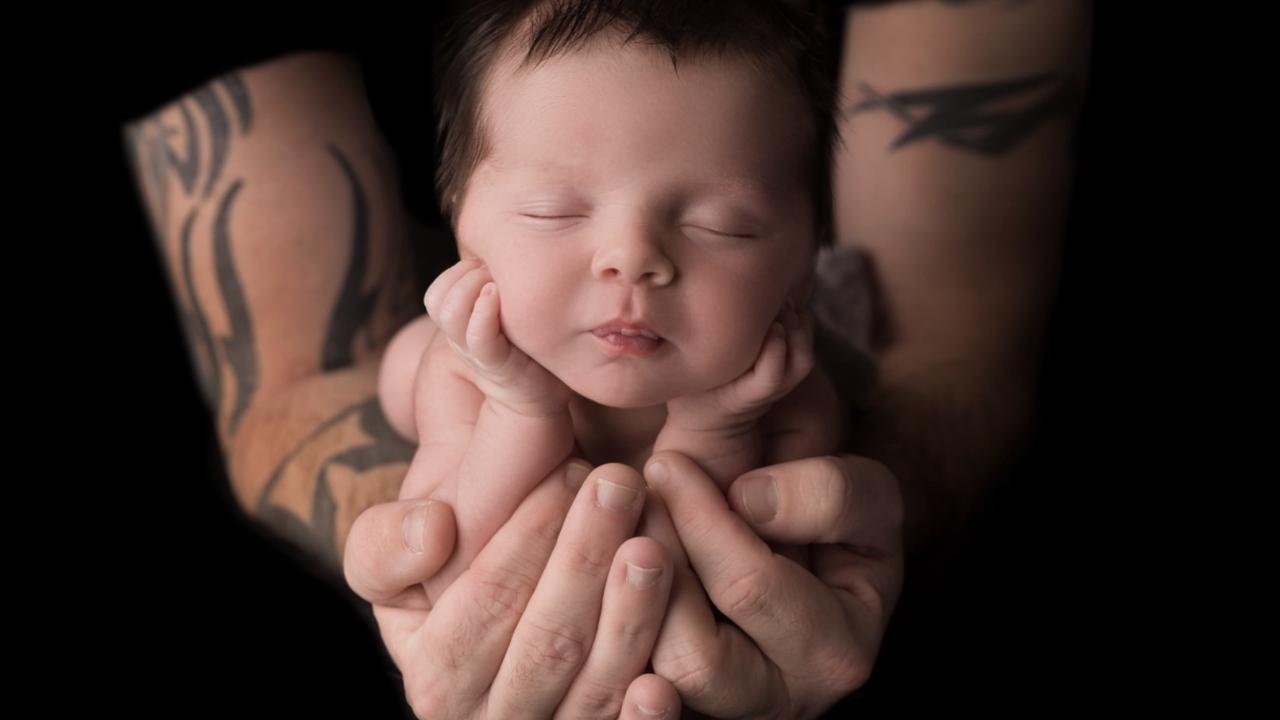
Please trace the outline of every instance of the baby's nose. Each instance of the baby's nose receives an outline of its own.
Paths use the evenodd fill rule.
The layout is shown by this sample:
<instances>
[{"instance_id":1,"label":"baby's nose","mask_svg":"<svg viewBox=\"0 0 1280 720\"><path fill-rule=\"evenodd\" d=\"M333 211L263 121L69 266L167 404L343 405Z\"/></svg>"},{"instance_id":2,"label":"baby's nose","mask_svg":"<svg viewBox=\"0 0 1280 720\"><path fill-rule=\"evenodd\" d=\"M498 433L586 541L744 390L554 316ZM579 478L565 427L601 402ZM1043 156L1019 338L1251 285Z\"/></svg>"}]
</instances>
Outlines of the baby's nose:
<instances>
[{"instance_id":1,"label":"baby's nose","mask_svg":"<svg viewBox=\"0 0 1280 720\"><path fill-rule=\"evenodd\" d=\"M598 278L604 280L619 280L635 284L646 283L655 286L663 286L673 281L675 274L675 265L657 242L614 242L603 247L597 252L593 265L593 274Z\"/></svg>"}]
</instances>

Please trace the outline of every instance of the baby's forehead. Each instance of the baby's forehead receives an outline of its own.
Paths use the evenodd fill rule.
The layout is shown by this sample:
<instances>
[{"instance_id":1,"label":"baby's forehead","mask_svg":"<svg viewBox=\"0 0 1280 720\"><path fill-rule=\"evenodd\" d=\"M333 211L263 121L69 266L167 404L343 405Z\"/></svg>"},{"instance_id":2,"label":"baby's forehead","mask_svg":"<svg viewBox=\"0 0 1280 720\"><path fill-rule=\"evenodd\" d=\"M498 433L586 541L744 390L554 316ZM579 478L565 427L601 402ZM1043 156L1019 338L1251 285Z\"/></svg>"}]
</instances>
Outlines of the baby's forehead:
<instances>
[{"instance_id":1,"label":"baby's forehead","mask_svg":"<svg viewBox=\"0 0 1280 720\"><path fill-rule=\"evenodd\" d=\"M662 122L662 114L693 126L710 112L727 132L717 134L759 145L767 144L777 149L791 149L811 157L815 138L812 112L798 84L748 57L729 53L702 53L673 59L667 50L640 43L598 38L587 45L563 49L547 58L529 58L521 46L508 47L497 59L484 81L478 111L478 132L487 153L502 141L493 132L544 130L549 134L562 134L560 128L537 122L544 117L555 117L569 125L583 119L615 117L621 125L634 118ZM618 106L636 110L630 117L617 117ZM761 120L762 116L782 117L771 125ZM571 107L572 116L565 115L565 107ZM611 106L609 99L624 101Z\"/></svg>"}]
</instances>

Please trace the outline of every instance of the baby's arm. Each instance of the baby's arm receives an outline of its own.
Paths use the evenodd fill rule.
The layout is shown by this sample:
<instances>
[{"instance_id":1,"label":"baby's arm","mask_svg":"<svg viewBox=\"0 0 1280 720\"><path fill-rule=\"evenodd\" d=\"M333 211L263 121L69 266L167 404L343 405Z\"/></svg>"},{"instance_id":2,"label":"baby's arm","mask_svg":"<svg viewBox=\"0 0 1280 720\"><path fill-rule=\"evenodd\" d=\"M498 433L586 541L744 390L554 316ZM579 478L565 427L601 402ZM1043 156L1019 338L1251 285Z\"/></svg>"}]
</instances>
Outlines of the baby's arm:
<instances>
[{"instance_id":1,"label":"baby's arm","mask_svg":"<svg viewBox=\"0 0 1280 720\"><path fill-rule=\"evenodd\" d=\"M765 440L761 421L772 406L802 384L814 368L813 321L808 312L799 312L788 304L766 337L754 364L747 372L726 385L701 393L674 399L667 403L668 418L654 445L654 452L674 450L694 459L723 490L740 475L761 466L765 456Z\"/></svg>"},{"instance_id":2,"label":"baby's arm","mask_svg":"<svg viewBox=\"0 0 1280 720\"><path fill-rule=\"evenodd\" d=\"M575 444L568 408L569 391L565 386L504 339L500 329L496 291L482 293L489 280L487 270L477 263L464 261L440 276L428 291L425 303L438 328L423 351L413 387L413 426L420 443L400 493L400 499L427 497L443 500L453 507L458 529L456 549L447 566L426 585L433 600L463 570L534 486L568 458ZM458 359L471 366L470 374Z\"/></svg>"}]
</instances>

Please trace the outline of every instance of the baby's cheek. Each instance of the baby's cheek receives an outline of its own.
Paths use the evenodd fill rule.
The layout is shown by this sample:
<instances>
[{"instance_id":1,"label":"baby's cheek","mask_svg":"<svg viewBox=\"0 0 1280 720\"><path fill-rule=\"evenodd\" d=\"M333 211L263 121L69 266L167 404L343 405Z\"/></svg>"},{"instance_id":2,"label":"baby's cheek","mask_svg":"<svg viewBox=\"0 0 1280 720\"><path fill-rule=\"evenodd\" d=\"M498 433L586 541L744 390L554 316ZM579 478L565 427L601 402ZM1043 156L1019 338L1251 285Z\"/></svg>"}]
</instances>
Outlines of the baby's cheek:
<instances>
[{"instance_id":1,"label":"baby's cheek","mask_svg":"<svg viewBox=\"0 0 1280 720\"><path fill-rule=\"evenodd\" d=\"M749 347L750 343L739 333L732 332L732 328L722 327L716 332L703 334L699 339L697 357L686 357L686 364L690 369L698 387L694 390L705 391L725 385L739 378L753 366L755 359L754 349Z\"/></svg>"}]
</instances>

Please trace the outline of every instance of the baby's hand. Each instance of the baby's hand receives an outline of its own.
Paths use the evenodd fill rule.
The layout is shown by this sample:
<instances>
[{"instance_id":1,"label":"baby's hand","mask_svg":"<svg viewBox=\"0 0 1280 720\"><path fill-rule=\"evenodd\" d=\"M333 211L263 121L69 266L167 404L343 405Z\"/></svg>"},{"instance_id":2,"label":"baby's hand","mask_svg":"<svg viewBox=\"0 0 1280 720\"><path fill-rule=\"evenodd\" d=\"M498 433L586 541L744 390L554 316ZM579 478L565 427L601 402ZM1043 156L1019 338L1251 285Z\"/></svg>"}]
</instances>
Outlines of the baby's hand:
<instances>
[{"instance_id":1,"label":"baby's hand","mask_svg":"<svg viewBox=\"0 0 1280 720\"><path fill-rule=\"evenodd\" d=\"M766 337L754 364L744 374L724 385L701 393L679 397L668 402L668 422L687 430L707 431L728 429L753 422L766 413L772 405L792 391L812 370L815 364L813 344L814 324L810 312L797 310L789 299Z\"/></svg>"},{"instance_id":2,"label":"baby's hand","mask_svg":"<svg viewBox=\"0 0 1280 720\"><path fill-rule=\"evenodd\" d=\"M498 291L486 266L478 260L464 259L443 273L427 288L424 303L429 315L457 353L475 370L477 387L489 398L521 414L532 416L544 416L565 408L572 394L565 384L507 340L501 329Z\"/></svg>"}]
</instances>

